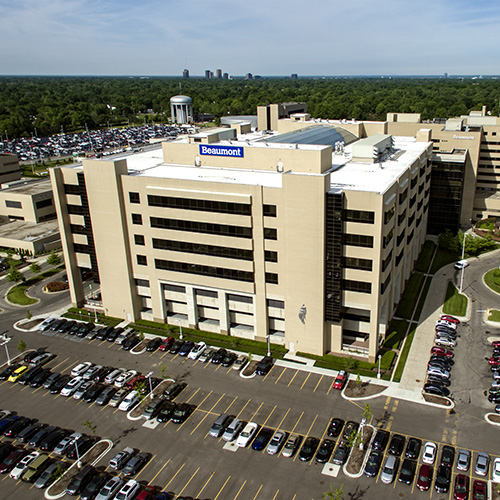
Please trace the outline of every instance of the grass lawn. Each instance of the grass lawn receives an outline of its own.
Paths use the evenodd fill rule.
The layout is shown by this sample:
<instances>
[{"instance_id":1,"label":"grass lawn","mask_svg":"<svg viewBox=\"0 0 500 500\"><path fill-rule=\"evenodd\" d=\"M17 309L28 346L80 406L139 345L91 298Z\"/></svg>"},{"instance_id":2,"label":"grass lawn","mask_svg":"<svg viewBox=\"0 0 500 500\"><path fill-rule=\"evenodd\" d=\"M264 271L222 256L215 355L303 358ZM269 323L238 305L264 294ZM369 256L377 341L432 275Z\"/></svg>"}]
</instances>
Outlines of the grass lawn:
<instances>
[{"instance_id":1,"label":"grass lawn","mask_svg":"<svg viewBox=\"0 0 500 500\"><path fill-rule=\"evenodd\" d=\"M409 280L403 295L399 302L399 304L395 314L395 316L410 319L415 308L418 295L424 279L424 276L420 273L414 272Z\"/></svg>"},{"instance_id":2,"label":"grass lawn","mask_svg":"<svg viewBox=\"0 0 500 500\"><path fill-rule=\"evenodd\" d=\"M425 301L427 295L431 284L432 278L433 277L428 276L425 281L425 282L421 296L414 315L414 320L417 321L420 317Z\"/></svg>"},{"instance_id":3,"label":"grass lawn","mask_svg":"<svg viewBox=\"0 0 500 500\"><path fill-rule=\"evenodd\" d=\"M435 249L436 245L434 242L427 240L425 243L423 248L416 263L415 270L423 273L427 271L429 267L431 259Z\"/></svg>"},{"instance_id":4,"label":"grass lawn","mask_svg":"<svg viewBox=\"0 0 500 500\"><path fill-rule=\"evenodd\" d=\"M27 305L31 305L38 302L37 300L29 297L25 294L26 290L30 287L26 284L20 284L13 287L8 291L7 298L10 302L23 306Z\"/></svg>"},{"instance_id":5,"label":"grass lawn","mask_svg":"<svg viewBox=\"0 0 500 500\"><path fill-rule=\"evenodd\" d=\"M415 333L416 329L414 327L408 335L403 349L401 352L397 366L394 376L393 381L400 382L404 369L405 365L411 346Z\"/></svg>"},{"instance_id":6,"label":"grass lawn","mask_svg":"<svg viewBox=\"0 0 500 500\"><path fill-rule=\"evenodd\" d=\"M430 274L434 274L442 267L446 265L460 260L460 256L458 253L446 251L438 247L438 249L431 267Z\"/></svg>"},{"instance_id":7,"label":"grass lawn","mask_svg":"<svg viewBox=\"0 0 500 500\"><path fill-rule=\"evenodd\" d=\"M487 272L484 277L484 280L488 287L489 287L494 291L498 293L500 293L500 269L495 268Z\"/></svg>"},{"instance_id":8,"label":"grass lawn","mask_svg":"<svg viewBox=\"0 0 500 500\"><path fill-rule=\"evenodd\" d=\"M466 313L468 300L467 300L466 296L460 294L453 284L449 281L447 289L445 302L443 308L443 313L458 316L465 316Z\"/></svg>"},{"instance_id":9,"label":"grass lawn","mask_svg":"<svg viewBox=\"0 0 500 500\"><path fill-rule=\"evenodd\" d=\"M498 310L490 310L490 312L488 318L489 321L500 322L500 311Z\"/></svg>"},{"instance_id":10,"label":"grass lawn","mask_svg":"<svg viewBox=\"0 0 500 500\"><path fill-rule=\"evenodd\" d=\"M407 328L407 320L393 320L389 326L387 335L383 345L384 347L389 349L398 348Z\"/></svg>"}]
</instances>

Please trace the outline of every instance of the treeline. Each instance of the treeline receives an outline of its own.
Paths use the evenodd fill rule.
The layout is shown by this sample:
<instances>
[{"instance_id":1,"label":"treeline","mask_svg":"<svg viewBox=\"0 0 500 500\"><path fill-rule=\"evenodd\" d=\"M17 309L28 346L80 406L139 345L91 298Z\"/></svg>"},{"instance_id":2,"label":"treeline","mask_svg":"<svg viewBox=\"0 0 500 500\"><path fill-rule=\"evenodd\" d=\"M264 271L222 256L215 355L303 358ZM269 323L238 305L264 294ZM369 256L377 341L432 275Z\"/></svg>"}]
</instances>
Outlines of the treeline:
<instances>
[{"instance_id":1,"label":"treeline","mask_svg":"<svg viewBox=\"0 0 500 500\"><path fill-rule=\"evenodd\" d=\"M0 133L4 139L33 135L44 136L56 133L83 130L86 124L91 129L112 125L144 123L145 120L167 122L170 115L170 97L182 93L192 97L194 113L209 113L218 117L243 114L255 114L257 105L291 101L305 101L312 117L367 120L384 120L388 112L420 112L423 119L444 118L461 115L484 105L497 116L500 93L500 82L492 79L476 80L458 79L306 78L294 80L286 78L266 78L254 80L208 80L199 78L183 79L168 77L0 77Z\"/></svg>"}]
</instances>

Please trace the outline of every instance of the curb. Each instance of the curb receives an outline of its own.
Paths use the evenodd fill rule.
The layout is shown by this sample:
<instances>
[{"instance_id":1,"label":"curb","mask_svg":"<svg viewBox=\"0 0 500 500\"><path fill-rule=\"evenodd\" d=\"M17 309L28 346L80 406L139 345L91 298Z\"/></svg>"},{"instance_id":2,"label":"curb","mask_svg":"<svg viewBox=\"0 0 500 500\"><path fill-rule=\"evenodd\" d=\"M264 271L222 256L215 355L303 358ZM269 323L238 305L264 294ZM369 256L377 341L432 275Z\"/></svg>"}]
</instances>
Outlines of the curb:
<instances>
[{"instance_id":1,"label":"curb","mask_svg":"<svg viewBox=\"0 0 500 500\"><path fill-rule=\"evenodd\" d=\"M348 473L346 469L351 455L350 454L349 458L346 463L343 467L343 472L347 477L354 478L358 478L363 475L365 466L371 452L372 443L376 435L377 430L373 425L369 424L364 424L368 427L371 427L373 432L370 440L365 451L365 455L359 472L355 474Z\"/></svg>"},{"instance_id":2,"label":"curb","mask_svg":"<svg viewBox=\"0 0 500 500\"><path fill-rule=\"evenodd\" d=\"M488 424L496 426L500 426L500 422L494 422L489 419L489 417L494 415L498 416L498 414L497 413L489 412L484 415L484 419Z\"/></svg>"}]
</instances>

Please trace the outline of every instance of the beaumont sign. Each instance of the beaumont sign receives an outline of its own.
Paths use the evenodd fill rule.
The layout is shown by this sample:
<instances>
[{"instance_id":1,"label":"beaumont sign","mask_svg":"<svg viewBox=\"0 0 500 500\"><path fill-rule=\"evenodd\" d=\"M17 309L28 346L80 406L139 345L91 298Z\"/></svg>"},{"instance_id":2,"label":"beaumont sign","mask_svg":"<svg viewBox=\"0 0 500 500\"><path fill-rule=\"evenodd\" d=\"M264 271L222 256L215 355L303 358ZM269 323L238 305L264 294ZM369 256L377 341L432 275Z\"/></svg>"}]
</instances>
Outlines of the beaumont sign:
<instances>
[{"instance_id":1,"label":"beaumont sign","mask_svg":"<svg viewBox=\"0 0 500 500\"><path fill-rule=\"evenodd\" d=\"M199 145L199 149L200 155L217 156L231 157L235 157L244 158L244 148L235 146L217 146Z\"/></svg>"}]
</instances>

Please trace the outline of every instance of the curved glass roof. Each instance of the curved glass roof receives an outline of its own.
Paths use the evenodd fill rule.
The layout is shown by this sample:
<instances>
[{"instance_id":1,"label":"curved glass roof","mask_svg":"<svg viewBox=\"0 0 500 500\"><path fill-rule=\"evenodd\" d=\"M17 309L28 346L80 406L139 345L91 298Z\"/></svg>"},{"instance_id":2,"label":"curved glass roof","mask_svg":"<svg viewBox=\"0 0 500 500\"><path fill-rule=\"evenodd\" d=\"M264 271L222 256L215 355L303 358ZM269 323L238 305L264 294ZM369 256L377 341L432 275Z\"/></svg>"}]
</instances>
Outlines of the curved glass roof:
<instances>
[{"instance_id":1,"label":"curved glass roof","mask_svg":"<svg viewBox=\"0 0 500 500\"><path fill-rule=\"evenodd\" d=\"M324 145L330 145L334 149L337 142L342 141L347 145L359 139L354 134L340 127L324 125L313 125L299 130L265 138L264 140L270 143L297 144Z\"/></svg>"}]
</instances>

